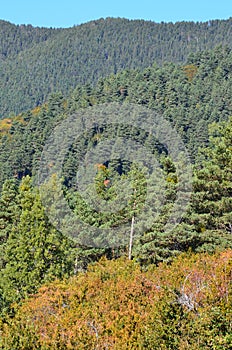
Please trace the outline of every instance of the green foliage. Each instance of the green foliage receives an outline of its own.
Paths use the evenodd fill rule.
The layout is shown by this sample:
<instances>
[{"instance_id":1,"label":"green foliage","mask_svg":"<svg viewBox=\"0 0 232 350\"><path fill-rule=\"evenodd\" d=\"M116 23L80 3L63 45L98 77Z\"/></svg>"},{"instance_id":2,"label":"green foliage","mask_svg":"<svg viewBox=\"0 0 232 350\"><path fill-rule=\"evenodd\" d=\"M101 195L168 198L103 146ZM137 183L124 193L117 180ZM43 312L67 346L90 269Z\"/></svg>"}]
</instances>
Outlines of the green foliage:
<instances>
[{"instance_id":1,"label":"green foliage","mask_svg":"<svg viewBox=\"0 0 232 350\"><path fill-rule=\"evenodd\" d=\"M4 258L3 260L4 253L4 249L9 236L18 220L20 215L19 209L18 193L18 189L16 185L15 180L6 180L3 186L1 194L0 203L0 268L3 268L4 264Z\"/></svg>"},{"instance_id":2,"label":"green foliage","mask_svg":"<svg viewBox=\"0 0 232 350\"><path fill-rule=\"evenodd\" d=\"M198 53L189 57L189 67L197 67L190 81L185 69L172 64L166 64L160 68L156 66L146 68L143 72L126 70L116 75L100 80L93 89L89 85L78 87L66 101L60 93L53 94L45 105L28 113L23 113L20 119L14 121L8 133L1 138L0 160L2 181L13 176L19 180L26 174L36 174L40 161L42 148L46 139L57 124L80 107L112 101L121 101L121 103L135 103L144 104L165 116L185 139L193 157L197 155L198 145L208 145L208 124L214 121L227 119L231 113L231 79L230 70L231 50L218 47L214 51ZM170 259L181 251L192 250L214 251L215 247L230 247L231 203L230 179L231 159L231 141L228 130L220 146L211 142L206 152L208 159L199 158L200 165L196 167L196 178L192 203L187 216L171 235L165 232L164 228L175 201L178 182L175 166L165 154L165 147L140 130L123 126L114 127L97 125L95 129L91 130L73 144L68 151L63 166L63 174L66 197L72 210L85 222L96 227L110 227L125 222L130 223L133 215L133 197L126 209L116 213L99 213L91 209L79 194L76 188L76 171L85 152L92 147L96 147L101 140L124 136L143 144L158 158L165 175L165 202L159 217L153 224L147 223L148 229L143 230L144 234L134 241L133 253L135 258L142 263L156 263L165 259ZM98 203L100 197L110 205L119 194L120 181L127 178L130 164L123 163L112 154L111 171L107 164L107 169L98 172L94 184L89 190L93 196L97 186L97 197L93 197L94 203ZM126 253L123 246L119 251L91 249L83 246L78 248L78 255L81 261L78 268L104 254L110 257ZM142 194L143 190L141 185L137 195L146 196L150 201L155 199L152 193ZM223 124L220 128L223 131L231 128ZM142 185L143 178L137 173ZM83 230L82 237L89 233ZM139 207L143 206L142 198Z\"/></svg>"},{"instance_id":3,"label":"green foliage","mask_svg":"<svg viewBox=\"0 0 232 350\"><path fill-rule=\"evenodd\" d=\"M184 251L213 253L232 246L232 180L231 176L232 162L232 116L231 48L220 46L210 51L197 52L203 48L230 42L231 35L230 28L231 20L196 24L190 23L164 24L116 19L105 19L65 30L36 29L29 26L16 26L0 21L0 30L10 41L0 42L0 67L2 71L1 108L8 117L9 110L17 111L37 105L33 110L2 120L0 124L0 270L0 302L5 349L111 348L120 349L222 349L231 347L231 289L229 285L231 250L217 255L181 256L171 265L162 264L157 268L148 266L164 261L170 263L174 257ZM115 101L124 104L134 103L146 106L166 118L182 137L195 163L192 199L186 215L171 233L165 230L165 225L172 211L179 185L177 170L178 164L174 163L164 145L143 130L123 125L97 125L72 143L63 162L62 183L54 176L44 189L49 192L47 214L54 213L58 223L62 221L68 227L70 235L65 235L53 227L46 214L38 190L32 188L30 175L34 180L40 164L43 146L57 124L81 108ZM126 137L145 146L156 158L159 164L155 179L147 180L144 171L135 164L118 158L116 146L109 156L110 161L95 165L95 177L86 190L89 202L79 193L76 172L86 152L103 140ZM70 208L86 226L81 227L78 233L83 240L91 234L87 226L108 230L127 223L124 245L116 248L94 248L67 238L75 234L75 224L54 204L62 198L68 202ZM36 292L42 284L67 277L87 269L88 265L104 256L110 259L127 256L130 229L133 233L132 258L148 271L143 273L135 262L104 260L76 278L44 286L36 296L20 305L15 305ZM126 206L115 211L98 211L103 201L109 207L127 198ZM183 67L171 62L144 68L155 60L159 63L168 60L183 63L189 50L194 50ZM148 218L142 212L146 200L151 208L162 208L157 217L155 209ZM113 229L109 236L112 246L117 238ZM161 186L164 191L164 202L160 200ZM12 82L19 82L20 94L17 85L12 90ZM69 97L65 97L72 87L76 87ZM153 191L149 190L149 183L154 180ZM136 223L140 214L144 224ZM104 232L99 238L100 243L104 242ZM6 317L15 313L12 321ZM136 234L141 227L142 235ZM78 48L78 57L73 45ZM14 39L14 46L8 43ZM25 71L26 66L32 69Z\"/></svg>"},{"instance_id":4,"label":"green foliage","mask_svg":"<svg viewBox=\"0 0 232 350\"><path fill-rule=\"evenodd\" d=\"M30 26L16 26L5 21L0 21L0 67L1 71L0 90L0 118L9 117L11 112L15 114L40 105L46 101L50 93L61 91L66 96L79 84L95 84L100 78L116 73L125 69L144 68L155 62L160 65L166 62L184 63L190 53L213 48L218 45L231 45L231 18L227 20L218 20L202 23L185 22L171 23L156 23L149 21L106 18L65 29L34 28ZM126 98L128 91L128 85L123 83L117 86L114 97L118 97L122 100ZM92 103L92 99L88 95L88 89L86 93L79 102L83 107ZM139 95L143 95L147 88L146 80L138 90ZM202 74L207 75L208 71L215 66L212 60ZM189 80L193 78L194 72L186 68L185 71ZM141 96L139 98L140 104L148 101Z\"/></svg>"},{"instance_id":5,"label":"green foliage","mask_svg":"<svg viewBox=\"0 0 232 350\"><path fill-rule=\"evenodd\" d=\"M231 171L232 167L232 118L228 121L220 124L213 123L210 128L210 137L208 147L202 150L199 155L199 160L195 170L194 191L188 222L192 224L200 236L205 238L202 241L203 244L200 249L214 250L216 246L224 248L232 245L232 240L231 236L232 230L231 226L232 220L232 175Z\"/></svg>"},{"instance_id":6,"label":"green foliage","mask_svg":"<svg viewBox=\"0 0 232 350\"><path fill-rule=\"evenodd\" d=\"M13 58L20 53L33 47L40 43L44 43L50 38L54 36L60 32L60 29L44 28L40 28L29 25L15 25L11 23L6 21L0 20L0 60L4 61L9 58Z\"/></svg>"},{"instance_id":7,"label":"green foliage","mask_svg":"<svg viewBox=\"0 0 232 350\"><path fill-rule=\"evenodd\" d=\"M42 148L46 139L59 122L82 107L107 102L135 103L145 105L164 117L171 122L186 143L193 160L197 157L198 147L204 147L208 142L208 125L213 122L226 121L232 114L231 100L232 90L230 67L230 63L232 55L229 49L219 47L212 51L199 53L189 58L189 62L197 67L197 72L190 82L182 68L173 64L166 64L160 68L155 65L141 72L137 70L125 71L116 75L112 75L99 81L93 89L87 85L82 87L78 86L66 101L61 93L51 95L47 103L41 107L26 113L21 114L20 118L13 118L9 129L4 131L0 140L0 166L2 170L0 174L0 187L6 179L14 177L20 179L27 174L34 175L38 167ZM99 136L98 130L93 130L93 135L88 135L84 138L80 139L76 145L72 145L68 159L64 167L64 175L68 184L80 157L86 150L86 146L88 142L96 143ZM159 152L164 151L160 145L154 142L148 147L152 149L156 148ZM119 133L130 136L132 131L123 129ZM126 94L119 93L122 87L126 88ZM107 134L113 136L113 130L109 130ZM147 138L146 143L151 142Z\"/></svg>"},{"instance_id":8,"label":"green foliage","mask_svg":"<svg viewBox=\"0 0 232 350\"><path fill-rule=\"evenodd\" d=\"M38 193L32 191L29 177L25 177L20 186L18 196L14 199L18 206L13 202L10 208L7 202L4 208L9 213L3 217L11 222L7 227L8 231L3 252L3 267L0 272L0 281L1 295L2 311L12 303L26 297L27 295L36 291L43 282L66 276L73 272L74 263L71 248L71 242L54 229L49 223L41 203Z\"/></svg>"}]
</instances>

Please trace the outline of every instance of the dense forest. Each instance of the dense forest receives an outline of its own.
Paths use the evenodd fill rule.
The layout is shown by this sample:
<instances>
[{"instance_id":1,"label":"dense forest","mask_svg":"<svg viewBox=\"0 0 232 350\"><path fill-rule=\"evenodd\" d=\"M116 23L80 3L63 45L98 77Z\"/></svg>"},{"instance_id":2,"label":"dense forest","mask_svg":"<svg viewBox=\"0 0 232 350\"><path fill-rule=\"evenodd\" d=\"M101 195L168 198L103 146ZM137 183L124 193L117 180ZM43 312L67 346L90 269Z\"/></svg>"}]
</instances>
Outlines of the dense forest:
<instances>
[{"instance_id":1,"label":"dense forest","mask_svg":"<svg viewBox=\"0 0 232 350\"><path fill-rule=\"evenodd\" d=\"M1 46L1 88L0 158L0 349L230 349L232 345L232 173L232 71L231 20L202 23L160 23L108 18L67 29L52 29L18 26L2 21L0 30ZM178 135L172 144L176 147L178 136L183 142L176 156L162 139L133 122L135 110L143 122L149 126L148 113L155 118L150 121L165 134L171 129ZM80 135L75 136L67 148L64 140L66 130L75 130L75 115L86 117L90 127ZM128 140L143 146L143 152L137 154L136 161L121 158L119 150L125 148ZM94 158L91 182L76 176L85 164L85 155L97 152L97 162ZM148 178L146 164L142 161L147 153L156 160L157 168ZM106 123L109 111L116 115L121 112L126 114L121 123ZM107 149L108 160L103 161L102 143L108 140L118 140L114 147ZM54 141L54 134L58 140L51 146L52 156L48 164L43 163L49 139ZM76 223L61 207L64 199L70 210L83 224L77 228ZM64 148L61 173L57 171L58 148ZM41 170L52 175L42 187L38 179ZM179 204L181 215L171 216ZM96 238L91 236L93 232L101 233ZM108 210L100 210L103 202ZM127 113L132 123L126 123ZM179 203L179 197L189 199ZM171 222L172 230L166 229ZM115 233L122 239L118 242ZM85 190L81 192L84 180Z\"/></svg>"},{"instance_id":2,"label":"dense forest","mask_svg":"<svg viewBox=\"0 0 232 350\"><path fill-rule=\"evenodd\" d=\"M157 23L146 21L108 18L94 21L67 29L58 29L34 28L30 26L18 26L2 21L0 25L0 34L2 38L0 44L0 118L7 117L37 106L45 102L51 92L60 91L66 96L78 84L88 83L93 84L97 82L99 78L104 77L112 73L116 73L124 69L145 68L155 62L159 65L165 62L173 62L177 63L184 62L190 53L213 48L219 44L232 46L232 19L224 20L215 20L204 23L185 22L171 23Z\"/></svg>"}]
</instances>

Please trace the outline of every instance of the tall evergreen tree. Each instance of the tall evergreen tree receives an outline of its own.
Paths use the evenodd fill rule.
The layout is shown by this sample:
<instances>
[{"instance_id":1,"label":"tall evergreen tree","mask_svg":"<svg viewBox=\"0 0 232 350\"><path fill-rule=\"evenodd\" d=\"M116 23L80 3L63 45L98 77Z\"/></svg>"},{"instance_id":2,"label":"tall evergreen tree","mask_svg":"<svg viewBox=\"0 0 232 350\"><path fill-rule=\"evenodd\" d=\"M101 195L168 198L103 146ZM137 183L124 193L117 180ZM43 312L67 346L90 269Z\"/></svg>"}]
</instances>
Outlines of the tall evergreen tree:
<instances>
[{"instance_id":1,"label":"tall evergreen tree","mask_svg":"<svg viewBox=\"0 0 232 350\"><path fill-rule=\"evenodd\" d=\"M0 199L0 268L4 267L4 251L8 239L10 234L16 225L18 221L20 214L21 209L18 202L18 189L16 183L14 179L10 180L6 180L3 186Z\"/></svg>"},{"instance_id":2,"label":"tall evergreen tree","mask_svg":"<svg viewBox=\"0 0 232 350\"><path fill-rule=\"evenodd\" d=\"M209 146L199 153L199 163L196 170L196 178L194 184L194 194L192 202L192 223L199 234L204 235L206 244L213 247L218 245L225 246L232 245L232 171L232 117L229 121L217 124L212 124L210 128L210 139Z\"/></svg>"},{"instance_id":3,"label":"tall evergreen tree","mask_svg":"<svg viewBox=\"0 0 232 350\"><path fill-rule=\"evenodd\" d=\"M69 240L63 236L50 225L46 216L38 193L32 190L30 177L26 176L23 180L20 186L18 197L22 208L18 223L12 227L7 243L4 254L5 265L0 274L0 286L2 290L2 297L6 306L13 302L25 297L30 293L35 292L40 285L46 281L67 276L71 274L73 270L73 265L71 255L71 245Z\"/></svg>"}]
</instances>

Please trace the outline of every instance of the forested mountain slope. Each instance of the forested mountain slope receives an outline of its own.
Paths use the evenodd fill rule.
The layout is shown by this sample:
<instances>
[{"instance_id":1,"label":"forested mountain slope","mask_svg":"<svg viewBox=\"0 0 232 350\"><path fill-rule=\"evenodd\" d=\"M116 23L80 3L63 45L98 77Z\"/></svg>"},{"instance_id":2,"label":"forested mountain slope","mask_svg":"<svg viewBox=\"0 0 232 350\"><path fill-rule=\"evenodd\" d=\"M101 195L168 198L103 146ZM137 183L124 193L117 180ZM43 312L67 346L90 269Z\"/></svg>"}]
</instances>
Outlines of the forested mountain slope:
<instances>
[{"instance_id":1,"label":"forested mountain slope","mask_svg":"<svg viewBox=\"0 0 232 350\"><path fill-rule=\"evenodd\" d=\"M44 28L34 27L30 25L15 25L11 23L6 21L0 20L0 60L5 60L13 56L15 57L19 53L32 47L41 42L44 42L50 38L57 34L61 31L60 29Z\"/></svg>"},{"instance_id":2,"label":"forested mountain slope","mask_svg":"<svg viewBox=\"0 0 232 350\"><path fill-rule=\"evenodd\" d=\"M0 320L0 330L5 338L6 349L18 348L18 342L23 345L20 328L27 344L28 337L37 346L41 339L34 340L29 329L21 328L25 319L23 308L10 328L7 320L17 309L16 304L36 292L40 286L56 279L64 279L86 269L89 264L103 256L114 260L121 256L128 257L128 240L133 217L136 224L140 224L138 217L143 214L143 206L146 200L161 211L157 216L154 209L148 217L144 215L146 223L140 235L135 231L131 257L145 269L152 264L158 264L162 261L171 262L177 254L191 250L195 253L204 252L210 254L232 247L231 223L232 219L232 103L232 49L221 46L214 49L191 54L185 64L166 63L161 66L155 65L142 69L125 70L98 80L95 85L78 85L68 97L59 92L52 94L45 104L11 118L0 120L0 183L1 187L0 206L0 306L3 328ZM55 195L48 198L50 206L46 208L35 180L39 169L43 168L41 155L45 142L56 126L70 120L70 115L96 109L104 113L107 104L112 106L111 101L119 109L133 105L147 110L158 113L162 121L167 120L183 139L192 157L192 168L191 190L185 186L186 177L179 176L177 169L182 158L174 161L164 144L159 143L141 128L129 127L123 123L116 125L102 125L94 112L94 125L69 145L62 166L61 179L53 176L45 189L46 193ZM90 164L94 170L92 182L88 184L89 198L95 203L102 199L112 207L120 194L125 193L125 205L114 212L97 210L79 193L77 175L82 159L89 165L82 155L95 150L102 140L120 139L121 135L148 148L158 163L158 174L162 179L162 183L155 181L152 191L143 171L132 162L108 154L109 162L104 164L97 162ZM231 249L219 256L221 280L215 281L215 270L219 265L214 263L209 278L201 268L188 270L188 258L181 273L181 283L185 285L190 277L198 289L199 276L204 276L200 286L205 289L205 280L218 284L209 293L215 297L205 304L207 322L199 323L198 313L200 309L197 305L195 326L199 333L199 342L211 349L212 339L224 329L223 337L219 338L225 349L231 345L231 324L227 311L230 292L227 282L231 273ZM165 321L167 313L172 316L175 311L178 328L186 306L191 307L192 294L188 295L180 285L174 284L171 288L171 294L175 293L175 299L165 300L163 313L154 309L154 316L158 312ZM109 228L108 246L93 246L84 240L74 240L72 234L77 228L68 215L62 215L61 196L66 200L70 209L83 223L78 229L78 236L85 239L93 227L103 232L97 239L105 240L104 229ZM172 231L166 230L166 224L172 214L178 195L190 192L191 196L186 206L181 206L182 216ZM59 228L49 215L52 211L69 229L70 235ZM115 227L125 235L126 240L115 248ZM193 307L186 325L187 334L192 324ZM177 343L186 338L185 324ZM219 303L219 309L212 308L216 297ZM44 169L52 169L55 163L49 162ZM228 276L223 268L228 257ZM57 149L52 142L55 161L57 157ZM177 311L173 310L174 300L179 302ZM58 140L63 144L64 127ZM195 339L195 329L193 338L189 338L190 349ZM209 326L212 331L212 337L208 343ZM158 346L169 343L161 338ZM161 203L159 183L163 189ZM205 265L200 254L199 259L201 266ZM155 336L149 344L154 348ZM223 295L224 305L217 294ZM128 197L127 187L132 189ZM131 186L123 186L124 181ZM128 228L124 232L124 222ZM109 276L108 272L100 278ZM206 258L211 261L211 254ZM215 324L223 326L215 328ZM118 309L113 313L118 314Z\"/></svg>"},{"instance_id":3,"label":"forested mountain slope","mask_svg":"<svg viewBox=\"0 0 232 350\"><path fill-rule=\"evenodd\" d=\"M65 96L79 83L95 83L99 78L124 69L144 68L156 62L160 64L166 61L171 62L185 62L189 53L212 48L219 44L232 46L232 19L211 21L204 23L185 22L171 23L157 23L140 20L132 20L107 18L94 21L67 29L58 29L34 28L30 26L16 26L4 21L0 22L0 118L8 117L10 113L16 114L39 105L47 100L49 93L60 90Z\"/></svg>"},{"instance_id":4,"label":"forested mountain slope","mask_svg":"<svg viewBox=\"0 0 232 350\"><path fill-rule=\"evenodd\" d=\"M208 124L217 121L226 121L232 114L231 98L232 94L232 51L228 48L219 47L213 50L199 53L190 56L186 65L182 66L172 63L166 64L161 67L154 65L143 70L126 70L98 81L94 87L88 85L78 86L67 99L60 93L53 94L43 106L22 114L12 119L7 118L0 121L0 164L1 168L0 185L8 178L13 176L20 179L27 174L32 174L46 138L52 131L55 125L62 119L82 108L108 102L134 103L148 107L156 112L172 123L176 128L188 148L193 161L197 154L198 148L206 145L208 141Z\"/></svg>"}]
</instances>

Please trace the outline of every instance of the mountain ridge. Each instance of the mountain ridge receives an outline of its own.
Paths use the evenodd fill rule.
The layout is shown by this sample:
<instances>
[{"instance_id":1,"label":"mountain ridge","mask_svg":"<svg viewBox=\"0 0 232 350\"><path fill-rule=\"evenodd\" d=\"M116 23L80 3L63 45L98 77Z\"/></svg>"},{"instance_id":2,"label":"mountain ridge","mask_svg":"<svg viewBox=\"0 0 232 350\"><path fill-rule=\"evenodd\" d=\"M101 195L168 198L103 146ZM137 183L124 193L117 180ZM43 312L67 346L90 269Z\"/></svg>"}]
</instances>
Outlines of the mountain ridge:
<instances>
[{"instance_id":1,"label":"mountain ridge","mask_svg":"<svg viewBox=\"0 0 232 350\"><path fill-rule=\"evenodd\" d=\"M79 84L95 84L100 78L114 74L124 69L142 69L156 62L159 66L165 62L184 63L191 52L200 51L213 48L220 44L232 47L232 18L225 20L217 20L201 23L188 22L164 23L157 23L149 21L107 18L92 21L69 28L59 29L38 28L30 26L8 24L0 22L0 56L5 56L0 61L0 119L5 118L33 108L45 102L50 93L60 91L66 96ZM10 27L9 31L1 29L6 26Z\"/></svg>"}]
</instances>

